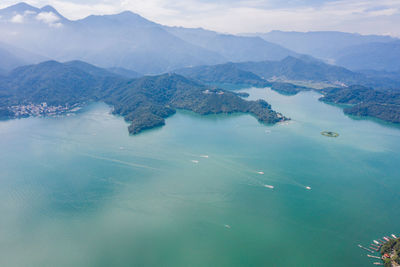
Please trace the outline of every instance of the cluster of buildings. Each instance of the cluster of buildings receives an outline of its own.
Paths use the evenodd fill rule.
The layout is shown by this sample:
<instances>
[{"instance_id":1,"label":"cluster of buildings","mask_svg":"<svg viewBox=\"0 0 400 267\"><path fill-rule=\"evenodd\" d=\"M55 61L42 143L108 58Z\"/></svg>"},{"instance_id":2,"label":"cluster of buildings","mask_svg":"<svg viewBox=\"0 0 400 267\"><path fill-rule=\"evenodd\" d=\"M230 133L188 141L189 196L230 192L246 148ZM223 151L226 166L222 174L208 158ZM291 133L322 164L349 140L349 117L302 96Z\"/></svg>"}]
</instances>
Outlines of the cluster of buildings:
<instances>
[{"instance_id":1,"label":"cluster of buildings","mask_svg":"<svg viewBox=\"0 0 400 267\"><path fill-rule=\"evenodd\" d=\"M76 107L72 109L68 106L60 106L62 105L54 106L50 106L45 102L44 102L40 104L35 104L29 103L31 104L18 105L12 106L9 108L12 113L13 111L15 118L34 116L53 116L57 115L64 114L67 112L76 111Z\"/></svg>"},{"instance_id":2,"label":"cluster of buildings","mask_svg":"<svg viewBox=\"0 0 400 267\"><path fill-rule=\"evenodd\" d=\"M215 94L222 95L225 93L222 91L214 90L210 90L208 89L202 92L205 94Z\"/></svg>"}]
</instances>

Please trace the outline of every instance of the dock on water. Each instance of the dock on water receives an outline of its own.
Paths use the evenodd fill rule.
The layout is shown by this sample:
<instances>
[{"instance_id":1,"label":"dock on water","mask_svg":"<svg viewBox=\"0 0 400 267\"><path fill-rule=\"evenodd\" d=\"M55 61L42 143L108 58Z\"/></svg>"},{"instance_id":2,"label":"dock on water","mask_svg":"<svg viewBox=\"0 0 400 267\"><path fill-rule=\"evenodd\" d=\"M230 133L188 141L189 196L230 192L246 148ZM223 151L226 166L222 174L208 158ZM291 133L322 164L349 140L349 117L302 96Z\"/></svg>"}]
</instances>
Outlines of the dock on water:
<instances>
[{"instance_id":1,"label":"dock on water","mask_svg":"<svg viewBox=\"0 0 400 267\"><path fill-rule=\"evenodd\" d=\"M381 259L381 258L377 256L367 254L369 255L366 255L370 258L372 258Z\"/></svg>"},{"instance_id":2,"label":"dock on water","mask_svg":"<svg viewBox=\"0 0 400 267\"><path fill-rule=\"evenodd\" d=\"M379 256L368 254L367 255L368 258L370 258L382 260L382 262L375 262L372 264L377 265L384 265L383 262L383 257L379 257L381 256L380 253L381 248L387 243L393 240L393 239L397 239L397 236L393 234L390 234L392 235L382 237L382 239L373 240L369 246L370 247L365 247L360 244L357 246L373 254L378 253L379 255Z\"/></svg>"},{"instance_id":3,"label":"dock on water","mask_svg":"<svg viewBox=\"0 0 400 267\"><path fill-rule=\"evenodd\" d=\"M372 250L362 246L362 245L359 244L358 246L363 249L372 253L374 253L376 252Z\"/></svg>"}]
</instances>

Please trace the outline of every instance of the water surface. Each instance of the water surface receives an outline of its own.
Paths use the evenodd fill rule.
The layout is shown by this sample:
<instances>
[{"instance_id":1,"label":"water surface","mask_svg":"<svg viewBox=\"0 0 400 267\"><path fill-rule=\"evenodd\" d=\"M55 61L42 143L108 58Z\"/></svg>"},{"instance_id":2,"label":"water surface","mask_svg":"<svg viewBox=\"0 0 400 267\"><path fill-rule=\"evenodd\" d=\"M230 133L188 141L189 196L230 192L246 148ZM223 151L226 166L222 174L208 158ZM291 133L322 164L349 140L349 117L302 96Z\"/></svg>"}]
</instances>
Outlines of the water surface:
<instances>
[{"instance_id":1,"label":"water surface","mask_svg":"<svg viewBox=\"0 0 400 267\"><path fill-rule=\"evenodd\" d=\"M370 266L373 262L357 247L383 235L399 232L400 170L400 129L367 120L354 120L344 115L341 109L318 101L319 94L306 92L293 96L282 96L268 89L244 89L251 94L250 99L265 98L278 111L293 119L291 123L272 126L261 125L254 117L247 115L200 116L189 112L181 111L167 120L167 125L135 136L128 136L127 125L122 118L111 115L107 106L103 104L91 105L75 116L58 118L33 118L0 122L0 266L360 266ZM340 133L340 138L328 138L320 134L324 129Z\"/></svg>"}]
</instances>

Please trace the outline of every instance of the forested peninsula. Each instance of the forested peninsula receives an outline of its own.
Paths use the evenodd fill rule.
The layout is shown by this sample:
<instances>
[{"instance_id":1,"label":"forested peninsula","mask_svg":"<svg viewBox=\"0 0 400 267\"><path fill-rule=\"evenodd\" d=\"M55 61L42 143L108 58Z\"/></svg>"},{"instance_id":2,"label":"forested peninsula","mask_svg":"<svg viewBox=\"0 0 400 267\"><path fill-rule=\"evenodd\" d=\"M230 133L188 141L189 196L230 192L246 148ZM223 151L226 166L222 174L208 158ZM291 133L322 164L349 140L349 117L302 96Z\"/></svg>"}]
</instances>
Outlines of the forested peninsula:
<instances>
[{"instance_id":1,"label":"forested peninsula","mask_svg":"<svg viewBox=\"0 0 400 267\"><path fill-rule=\"evenodd\" d=\"M14 70L8 76L0 78L0 115L4 118L13 118L26 116L47 114L60 113L92 101L102 101L113 107L113 112L124 117L126 121L130 122L129 131L133 135L145 130L165 124L165 118L175 113L177 109L189 110L203 115L223 113L244 113L253 114L261 123L275 123L287 120L283 115L272 110L271 106L265 100L247 101L232 92L208 86L196 81L177 74L167 74L130 79L108 71L80 61L61 63L54 61L50 61L39 64L21 67Z\"/></svg>"},{"instance_id":2,"label":"forested peninsula","mask_svg":"<svg viewBox=\"0 0 400 267\"><path fill-rule=\"evenodd\" d=\"M356 85L343 88L326 88L322 90L323 96L320 100L328 103L348 105L344 108L344 112L349 115L365 117L372 117L393 123L400 123L400 93L388 91L379 91L372 88Z\"/></svg>"}]
</instances>

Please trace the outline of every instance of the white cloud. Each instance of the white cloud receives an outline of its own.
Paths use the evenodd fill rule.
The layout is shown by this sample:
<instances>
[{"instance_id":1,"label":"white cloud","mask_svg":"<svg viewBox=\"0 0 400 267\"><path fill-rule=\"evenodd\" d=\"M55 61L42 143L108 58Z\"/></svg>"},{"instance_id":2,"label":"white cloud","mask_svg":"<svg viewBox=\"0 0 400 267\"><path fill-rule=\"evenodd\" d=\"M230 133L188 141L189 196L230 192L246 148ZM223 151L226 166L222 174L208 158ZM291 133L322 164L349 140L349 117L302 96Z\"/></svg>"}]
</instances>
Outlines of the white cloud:
<instances>
[{"instance_id":1,"label":"white cloud","mask_svg":"<svg viewBox=\"0 0 400 267\"><path fill-rule=\"evenodd\" d=\"M58 22L60 21L60 17L59 17L55 14L52 12L40 12L36 17L37 20L47 24L52 27L58 28L62 26L62 23Z\"/></svg>"},{"instance_id":2,"label":"white cloud","mask_svg":"<svg viewBox=\"0 0 400 267\"><path fill-rule=\"evenodd\" d=\"M130 10L158 23L190 27L201 27L219 31L232 33L280 30L308 31L315 30L335 30L351 32L384 34L389 32L393 35L400 35L400 7L400 0L321 0L317 1L295 0L291 1L271 0L220 0L216 1L204 0L89 0L85 1L71 0L26 0L30 5L41 6L49 4L53 6L69 19L79 19L92 14L112 14L124 11ZM20 0L3 0L0 7L16 3Z\"/></svg>"},{"instance_id":3,"label":"white cloud","mask_svg":"<svg viewBox=\"0 0 400 267\"><path fill-rule=\"evenodd\" d=\"M60 19L57 15L52 12L40 12L36 17L36 19L43 22L48 24L52 24L60 20Z\"/></svg>"},{"instance_id":4,"label":"white cloud","mask_svg":"<svg viewBox=\"0 0 400 267\"><path fill-rule=\"evenodd\" d=\"M20 14L16 14L16 15L12 17L10 21L13 23L23 23L24 21L24 16Z\"/></svg>"},{"instance_id":5,"label":"white cloud","mask_svg":"<svg viewBox=\"0 0 400 267\"><path fill-rule=\"evenodd\" d=\"M37 14L37 12L29 10L27 10L24 12L24 16Z\"/></svg>"}]
</instances>

